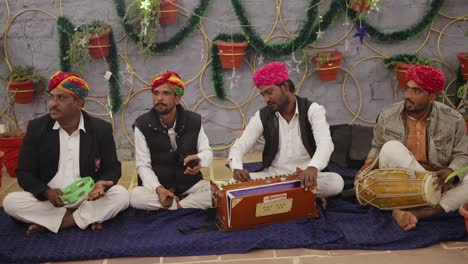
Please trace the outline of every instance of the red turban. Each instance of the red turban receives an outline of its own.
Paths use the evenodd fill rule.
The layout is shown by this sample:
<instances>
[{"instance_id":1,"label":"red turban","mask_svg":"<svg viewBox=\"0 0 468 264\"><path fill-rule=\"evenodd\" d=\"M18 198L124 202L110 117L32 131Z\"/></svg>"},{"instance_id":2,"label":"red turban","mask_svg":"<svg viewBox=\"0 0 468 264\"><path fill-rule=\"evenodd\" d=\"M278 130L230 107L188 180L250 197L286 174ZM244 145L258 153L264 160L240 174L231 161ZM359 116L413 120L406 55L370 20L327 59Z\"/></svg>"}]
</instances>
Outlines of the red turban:
<instances>
[{"instance_id":1,"label":"red turban","mask_svg":"<svg viewBox=\"0 0 468 264\"><path fill-rule=\"evenodd\" d=\"M179 96L183 96L184 92L185 84L181 78L176 72L168 71L167 72L163 72L159 74L154 77L151 83L151 88L152 92L159 86L163 84L167 83L171 89L175 94Z\"/></svg>"},{"instance_id":2,"label":"red turban","mask_svg":"<svg viewBox=\"0 0 468 264\"><path fill-rule=\"evenodd\" d=\"M289 79L288 72L286 65L282 62L273 62L266 65L262 68L260 70L256 71L253 77L253 81L256 87L264 86L273 85L279 84Z\"/></svg>"},{"instance_id":3,"label":"red turban","mask_svg":"<svg viewBox=\"0 0 468 264\"><path fill-rule=\"evenodd\" d=\"M406 83L411 80L415 82L419 87L431 93L438 93L444 90L445 77L442 71L438 68L425 65L414 65L409 67L406 73Z\"/></svg>"},{"instance_id":4,"label":"red turban","mask_svg":"<svg viewBox=\"0 0 468 264\"><path fill-rule=\"evenodd\" d=\"M58 88L64 91L80 98L84 98L88 96L89 87L86 81L79 76L73 73L57 71L50 79L48 88L50 92L51 91Z\"/></svg>"}]
</instances>

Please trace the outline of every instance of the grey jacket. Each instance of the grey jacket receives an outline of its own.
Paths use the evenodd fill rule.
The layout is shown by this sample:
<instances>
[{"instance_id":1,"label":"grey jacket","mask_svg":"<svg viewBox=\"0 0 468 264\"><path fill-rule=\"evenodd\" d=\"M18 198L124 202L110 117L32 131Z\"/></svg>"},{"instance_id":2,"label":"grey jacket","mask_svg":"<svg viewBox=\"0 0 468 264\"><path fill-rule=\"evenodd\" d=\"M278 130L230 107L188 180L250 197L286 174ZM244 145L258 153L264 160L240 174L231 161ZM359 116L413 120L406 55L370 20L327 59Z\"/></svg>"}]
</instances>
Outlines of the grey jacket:
<instances>
[{"instance_id":1,"label":"grey jacket","mask_svg":"<svg viewBox=\"0 0 468 264\"><path fill-rule=\"evenodd\" d=\"M428 161L433 168L437 169L448 168L455 170L468 165L468 139L465 122L461 114L449 107L439 102L434 102L430 115L426 123L427 135L427 147ZM407 139L407 131L404 107L404 101L393 104L388 107L379 115L376 126L374 128L374 135L372 143L372 147L367 157L377 157L384 143L391 140L396 140L405 144ZM462 179L463 175L459 177Z\"/></svg>"}]
</instances>

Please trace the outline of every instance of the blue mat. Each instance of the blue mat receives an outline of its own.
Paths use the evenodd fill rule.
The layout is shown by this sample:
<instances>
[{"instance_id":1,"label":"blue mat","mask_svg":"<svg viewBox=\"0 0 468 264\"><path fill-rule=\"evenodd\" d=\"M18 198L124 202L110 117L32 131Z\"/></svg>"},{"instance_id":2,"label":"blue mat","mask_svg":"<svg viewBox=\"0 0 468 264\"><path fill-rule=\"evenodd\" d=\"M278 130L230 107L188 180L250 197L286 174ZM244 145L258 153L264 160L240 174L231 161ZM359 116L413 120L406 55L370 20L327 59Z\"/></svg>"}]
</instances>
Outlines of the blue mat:
<instances>
[{"instance_id":1,"label":"blue mat","mask_svg":"<svg viewBox=\"0 0 468 264\"><path fill-rule=\"evenodd\" d=\"M178 256L244 253L253 249L277 249L302 247L320 249L365 249L384 250L411 249L423 247L445 240L468 240L465 232L464 219L456 212L444 216L419 222L414 230L407 232L402 231L394 222L389 213L361 206L352 201L340 199L331 199L327 210L319 210L320 218L295 221L226 233L215 230L198 233L183 234L177 230L181 228L205 226L214 228L213 222L207 222L207 213L201 210L185 209L174 211L163 211L151 214L142 214L132 209L128 209L110 221L105 222L105 228L99 231L83 230L76 228L65 230L55 234L49 232L34 234L30 236L25 235L27 225L19 223L6 215L2 209L0 213L0 263L30 263L56 261L65 261L121 257L154 256Z\"/></svg>"},{"instance_id":2,"label":"blue mat","mask_svg":"<svg viewBox=\"0 0 468 264\"><path fill-rule=\"evenodd\" d=\"M359 205L354 199L335 198L328 200L328 207L326 211L319 209L320 218L295 221L269 225L251 229L225 233L216 230L213 221L208 219L207 212L193 209L185 209L174 211L164 211L148 214L132 209L126 210L113 219L104 223L104 229L99 231L83 230L74 228L55 234L49 232L25 236L27 225L18 222L7 216L4 211L0 209L0 263L30 263L95 259L124 257L209 255L217 254L244 253L254 249L278 249L303 247L318 249L357 249L390 250L411 249L429 246L440 241L453 240L468 241L463 218L456 212L428 220L420 221L414 230L405 233L393 220L390 213ZM346 185L352 185L356 170L341 168L332 164L327 168L343 176ZM182 234L179 229L188 230L202 226L210 231ZM251 169L259 164L246 164L246 168Z\"/></svg>"}]
</instances>

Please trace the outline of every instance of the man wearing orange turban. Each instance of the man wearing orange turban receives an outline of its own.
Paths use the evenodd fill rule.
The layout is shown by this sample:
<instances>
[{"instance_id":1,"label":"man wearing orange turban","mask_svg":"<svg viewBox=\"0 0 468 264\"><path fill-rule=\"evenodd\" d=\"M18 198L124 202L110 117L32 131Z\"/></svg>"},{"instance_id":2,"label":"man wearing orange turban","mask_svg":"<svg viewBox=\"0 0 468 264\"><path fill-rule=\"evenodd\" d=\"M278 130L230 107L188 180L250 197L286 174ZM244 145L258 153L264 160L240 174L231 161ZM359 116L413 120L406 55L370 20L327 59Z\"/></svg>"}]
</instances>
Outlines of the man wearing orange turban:
<instances>
[{"instance_id":1,"label":"man wearing orange turban","mask_svg":"<svg viewBox=\"0 0 468 264\"><path fill-rule=\"evenodd\" d=\"M190 208L206 209L212 206L211 193L209 182L204 180L200 171L200 167L208 167L212 161L213 155L208 139L203 129L200 115L191 111L185 110L180 103L181 98L184 94L185 84L177 73L169 71L158 74L151 83L154 107L148 112L138 117L134 123L135 139L135 156L140 186L133 189L130 194L130 203L132 207L147 210Z\"/></svg>"},{"instance_id":2,"label":"man wearing orange turban","mask_svg":"<svg viewBox=\"0 0 468 264\"><path fill-rule=\"evenodd\" d=\"M374 136L371 149L365 163L360 172L369 167L378 156L378 168L401 168L419 171L429 171L434 172L437 179L438 188L443 189L442 197L437 207L425 206L406 210L394 209L392 215L399 226L406 231L416 227L418 220L430 217L434 215L457 210L461 204L468 202L468 178L461 174L448 183L444 183L445 178L452 172L468 165L468 140L465 123L461 114L446 105L435 101L438 95L444 88L445 76L438 68L422 65L416 65L409 68L406 73L406 79L407 83L404 94L404 101L394 104L383 111L378 117L377 123L374 129ZM360 173L358 173L355 180L359 181Z\"/></svg>"},{"instance_id":3,"label":"man wearing orange turban","mask_svg":"<svg viewBox=\"0 0 468 264\"><path fill-rule=\"evenodd\" d=\"M19 184L25 191L11 193L5 197L3 204L6 213L17 219L31 224L25 233L30 234L48 229L55 233L62 229L74 226L84 229L89 226L93 229L102 229L102 222L114 217L119 212L127 208L129 203L128 191L120 185L116 185L121 175L121 166L117 157L111 124L100 119L90 116L82 110L89 88L87 82L77 75L66 72L58 72L51 77L49 84L50 97L48 105L50 113L44 116L29 122L19 156L19 162L16 174ZM71 204L65 204L61 199L62 189L79 179L88 176L92 177L95 183L94 189L77 201Z\"/></svg>"}]
</instances>

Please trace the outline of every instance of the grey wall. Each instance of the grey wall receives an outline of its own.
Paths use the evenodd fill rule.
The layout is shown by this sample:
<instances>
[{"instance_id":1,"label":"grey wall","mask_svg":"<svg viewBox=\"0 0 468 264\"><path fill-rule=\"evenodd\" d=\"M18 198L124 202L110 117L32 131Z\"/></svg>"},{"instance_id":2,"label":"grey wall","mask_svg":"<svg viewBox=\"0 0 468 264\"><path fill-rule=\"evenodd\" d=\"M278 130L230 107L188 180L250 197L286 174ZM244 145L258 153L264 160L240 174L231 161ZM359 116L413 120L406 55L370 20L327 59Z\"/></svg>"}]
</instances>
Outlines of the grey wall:
<instances>
[{"instance_id":1,"label":"grey wall","mask_svg":"<svg viewBox=\"0 0 468 264\"><path fill-rule=\"evenodd\" d=\"M184 105L202 115L207 121L204 125L212 146L216 149L216 156L226 156L228 147L240 133L243 125L264 103L251 83L252 71L250 65L260 62L254 52L249 53L241 68L236 70L232 89L231 82L232 70L224 70L226 93L231 100L222 101L210 97L211 101L207 100L202 91L209 96L213 95L210 64L201 72L210 57L210 44L206 45L204 36L199 29L190 38L171 53L159 55L142 54L135 43L127 41L111 0L54 1L50 0L11 0L0 2L0 31L7 30L0 44L6 51L9 61L13 65L32 64L47 78L58 69L58 38L55 19L42 11L25 11L12 20L17 13L36 7L58 17L61 3L64 14L76 25L88 23L97 18L110 24L118 41L118 50L136 72L137 76L132 76L128 71L125 61L120 61L121 92L124 99L146 86L141 80L149 82L154 74L166 69L177 71L188 83L184 100ZM299 95L308 97L326 107L329 124L350 123L371 124L383 107L401 99L402 93L396 87L393 72L383 67L382 55L389 56L404 53L413 53L423 44L419 54L426 57L441 60L438 50L439 31L454 19L441 16L436 17L433 25L434 31L427 31L411 40L389 44L376 42L371 39L366 40L379 54L366 45L361 46L357 38L352 37L356 29L346 35L352 25L344 25L346 16L342 15L326 32L324 38L314 43L314 47L295 52L295 58L303 63L298 66L299 71L290 71L291 78L299 87ZM129 139L133 139L131 125L136 117L152 107L150 91L139 92L126 102L124 110L110 118L105 107L95 101L107 105L107 83L103 77L107 69L103 60L95 60L86 65L84 77L91 85L91 100L86 102L85 108L109 121L113 120L115 125L115 138L121 160L133 160L133 147ZM386 1L380 0L380 12L369 14L369 22L387 32L408 28L419 21L430 5L430 0L400 0ZM356 80L349 76L343 86L346 71L341 71L337 81L321 82L304 54L313 54L317 48L330 45L336 44L328 49L338 49L345 54L342 66L353 74ZM229 0L213 0L202 23L208 42L220 33L236 33L241 30ZM441 55L447 64L441 64L449 82L455 78L454 70L458 67L456 53L466 51L468 40L463 34L468 29L466 21L460 21L448 26L440 42ZM8 112L7 92L2 82L0 86L0 109L10 117L16 118L20 127L25 128L28 121L47 112L47 95L37 95L33 104L25 105L11 105L12 111ZM260 35L265 38L272 30L276 15L274 0L243 0L248 16ZM305 0L284 0L280 9L286 30L294 35L304 18L304 11L309 1ZM467 0L452 0L445 3L442 12L450 17L460 17L468 12ZM186 16L179 15L177 24L161 28L160 40L166 40L187 22ZM285 41L286 32L279 22L269 43ZM179 4L190 11L200 2L198 0L179 0ZM330 1L323 1L319 8L321 14L328 10ZM0 75L7 73L7 65L0 61ZM10 9L10 20L8 20L6 2ZM5 123L6 119L3 115L0 122ZM12 21L11 26L7 28L8 21ZM259 143L255 150L262 149ZM266 58L264 63L271 62Z\"/></svg>"}]
</instances>

